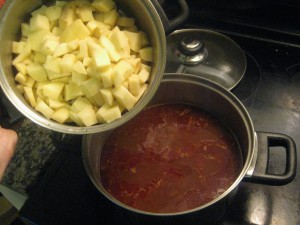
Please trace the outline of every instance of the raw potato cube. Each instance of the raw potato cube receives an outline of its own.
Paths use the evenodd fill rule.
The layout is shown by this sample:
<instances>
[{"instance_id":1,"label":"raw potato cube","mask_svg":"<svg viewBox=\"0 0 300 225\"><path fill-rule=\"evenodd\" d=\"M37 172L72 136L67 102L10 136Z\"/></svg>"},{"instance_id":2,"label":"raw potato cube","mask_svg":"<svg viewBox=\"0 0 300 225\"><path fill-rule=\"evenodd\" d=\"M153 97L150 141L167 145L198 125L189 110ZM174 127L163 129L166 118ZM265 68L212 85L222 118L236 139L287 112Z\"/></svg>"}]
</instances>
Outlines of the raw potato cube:
<instances>
[{"instance_id":1,"label":"raw potato cube","mask_svg":"<svg viewBox=\"0 0 300 225\"><path fill-rule=\"evenodd\" d=\"M117 20L119 16L119 12L118 14L117 10L111 10L111 11L104 13L103 20L104 23L112 27L114 27L116 24Z\"/></svg>"},{"instance_id":2,"label":"raw potato cube","mask_svg":"<svg viewBox=\"0 0 300 225\"><path fill-rule=\"evenodd\" d=\"M87 22L92 21L94 20L93 13L93 8L88 6L81 6L77 8L76 12L79 17L83 22Z\"/></svg>"},{"instance_id":3,"label":"raw potato cube","mask_svg":"<svg viewBox=\"0 0 300 225\"><path fill-rule=\"evenodd\" d=\"M45 70L41 64L37 63L33 63L27 66L27 71L28 73L34 80L39 81L44 81L48 80L47 74Z\"/></svg>"},{"instance_id":4,"label":"raw potato cube","mask_svg":"<svg viewBox=\"0 0 300 225\"><path fill-rule=\"evenodd\" d=\"M46 55L52 55L55 51L57 48L59 44L60 43L56 40L52 39L48 39L42 44L40 52Z\"/></svg>"},{"instance_id":5,"label":"raw potato cube","mask_svg":"<svg viewBox=\"0 0 300 225\"><path fill-rule=\"evenodd\" d=\"M116 25L122 27L131 27L135 26L135 20L134 18L124 17L119 17L117 21Z\"/></svg>"},{"instance_id":6,"label":"raw potato cube","mask_svg":"<svg viewBox=\"0 0 300 225\"><path fill-rule=\"evenodd\" d=\"M89 98L97 94L100 90L100 82L97 78L93 77L91 78L90 78L82 83L81 86L82 91L87 98Z\"/></svg>"},{"instance_id":7,"label":"raw potato cube","mask_svg":"<svg viewBox=\"0 0 300 225\"><path fill-rule=\"evenodd\" d=\"M72 72L72 74L71 81L79 86L86 80L88 79L88 76L84 74L80 74L75 72Z\"/></svg>"},{"instance_id":8,"label":"raw potato cube","mask_svg":"<svg viewBox=\"0 0 300 225\"><path fill-rule=\"evenodd\" d=\"M43 64L45 63L47 59L47 55L44 54L39 52L36 52L34 56L34 57L33 61L38 63Z\"/></svg>"},{"instance_id":9,"label":"raw potato cube","mask_svg":"<svg viewBox=\"0 0 300 225\"><path fill-rule=\"evenodd\" d=\"M12 46L12 53L19 54L24 50L26 43L21 41L19 42L17 42L13 41Z\"/></svg>"},{"instance_id":10,"label":"raw potato cube","mask_svg":"<svg viewBox=\"0 0 300 225\"><path fill-rule=\"evenodd\" d=\"M64 123L69 119L69 110L65 108L60 108L56 110L55 110L51 117L54 120L58 122L63 124Z\"/></svg>"},{"instance_id":11,"label":"raw potato cube","mask_svg":"<svg viewBox=\"0 0 300 225\"><path fill-rule=\"evenodd\" d=\"M43 85L42 90L43 88L43 95L52 99L58 99L58 98L60 95L65 85L64 83L56 83L53 82Z\"/></svg>"},{"instance_id":12,"label":"raw potato cube","mask_svg":"<svg viewBox=\"0 0 300 225\"><path fill-rule=\"evenodd\" d=\"M30 31L30 27L28 23L22 23L21 26L21 32L23 37L28 37L28 35Z\"/></svg>"},{"instance_id":13,"label":"raw potato cube","mask_svg":"<svg viewBox=\"0 0 300 225\"><path fill-rule=\"evenodd\" d=\"M31 14L32 17L37 15L38 14L44 15L45 13L45 9L48 8L44 5L41 6L41 7L33 11Z\"/></svg>"},{"instance_id":14,"label":"raw potato cube","mask_svg":"<svg viewBox=\"0 0 300 225\"><path fill-rule=\"evenodd\" d=\"M33 108L34 107L36 106L36 100L34 95L33 90L31 87L25 86L24 87L24 93L25 97Z\"/></svg>"},{"instance_id":15,"label":"raw potato cube","mask_svg":"<svg viewBox=\"0 0 300 225\"><path fill-rule=\"evenodd\" d=\"M116 87L120 86L133 72L133 69L131 65L124 60L122 60L117 63L117 64L113 69L112 73L112 77L115 88Z\"/></svg>"},{"instance_id":16,"label":"raw potato cube","mask_svg":"<svg viewBox=\"0 0 300 225\"><path fill-rule=\"evenodd\" d=\"M18 72L22 73L23 74L27 74L27 66L25 64L21 63L18 63L14 65Z\"/></svg>"},{"instance_id":17,"label":"raw potato cube","mask_svg":"<svg viewBox=\"0 0 300 225\"><path fill-rule=\"evenodd\" d=\"M104 123L102 122L106 122L108 123L113 121L121 117L121 112L120 107L116 104L111 105L111 106L107 104L104 104L97 112L96 114L98 121Z\"/></svg>"},{"instance_id":18,"label":"raw potato cube","mask_svg":"<svg viewBox=\"0 0 300 225\"><path fill-rule=\"evenodd\" d=\"M140 82L141 83L145 83L148 79L150 75L150 74L146 69L142 68L138 74Z\"/></svg>"},{"instance_id":19,"label":"raw potato cube","mask_svg":"<svg viewBox=\"0 0 300 225\"><path fill-rule=\"evenodd\" d=\"M139 51L140 56L142 60L149 62L152 62L153 60L153 51L152 47L147 47L145 48L144 48L140 50Z\"/></svg>"},{"instance_id":20,"label":"raw potato cube","mask_svg":"<svg viewBox=\"0 0 300 225\"><path fill-rule=\"evenodd\" d=\"M45 30L50 31L50 25L49 20L46 16L39 14L38 14L34 16L30 19L30 30L32 31L41 30Z\"/></svg>"},{"instance_id":21,"label":"raw potato cube","mask_svg":"<svg viewBox=\"0 0 300 225\"><path fill-rule=\"evenodd\" d=\"M59 78L66 76L66 74L63 74L61 70L60 63L61 59L60 58L56 58L49 56L48 56L46 61L44 65L44 69L46 70L48 77L49 80L51 80Z\"/></svg>"},{"instance_id":22,"label":"raw potato cube","mask_svg":"<svg viewBox=\"0 0 300 225\"><path fill-rule=\"evenodd\" d=\"M80 97L76 99L73 103L71 107L71 111L77 113L81 111L83 109L87 107L88 107L92 108L92 104L85 98L84 97Z\"/></svg>"},{"instance_id":23,"label":"raw potato cube","mask_svg":"<svg viewBox=\"0 0 300 225\"><path fill-rule=\"evenodd\" d=\"M48 97L47 102L50 108L54 109L58 109L63 107L67 105L64 101L57 100L49 98Z\"/></svg>"},{"instance_id":24,"label":"raw potato cube","mask_svg":"<svg viewBox=\"0 0 300 225\"><path fill-rule=\"evenodd\" d=\"M69 47L67 43L62 43L58 45L53 54L53 57L57 57L62 56L72 51Z\"/></svg>"},{"instance_id":25,"label":"raw potato cube","mask_svg":"<svg viewBox=\"0 0 300 225\"><path fill-rule=\"evenodd\" d=\"M100 77L102 81L102 83L104 88L108 88L112 86L113 85L112 76L112 70L110 67L109 69L105 71L100 73Z\"/></svg>"},{"instance_id":26,"label":"raw potato cube","mask_svg":"<svg viewBox=\"0 0 300 225\"><path fill-rule=\"evenodd\" d=\"M107 12L111 10L116 7L115 2L112 0L95 0L92 2L92 6L100 12Z\"/></svg>"},{"instance_id":27,"label":"raw potato cube","mask_svg":"<svg viewBox=\"0 0 300 225\"><path fill-rule=\"evenodd\" d=\"M64 29L70 25L75 21L76 17L75 7L74 6L70 4L67 4L63 7L61 15L59 19L59 27L62 29Z\"/></svg>"},{"instance_id":28,"label":"raw potato cube","mask_svg":"<svg viewBox=\"0 0 300 225\"><path fill-rule=\"evenodd\" d=\"M71 120L79 126L86 126L84 124L75 112L69 111L69 116Z\"/></svg>"},{"instance_id":29,"label":"raw potato cube","mask_svg":"<svg viewBox=\"0 0 300 225\"><path fill-rule=\"evenodd\" d=\"M29 87L33 88L32 87L34 86L35 82L35 81L32 77L28 76L28 79L27 77L26 82L22 85Z\"/></svg>"},{"instance_id":30,"label":"raw potato cube","mask_svg":"<svg viewBox=\"0 0 300 225\"><path fill-rule=\"evenodd\" d=\"M101 89L100 92L106 104L111 105L113 104L114 100L114 98L112 94L112 90L109 88L107 89Z\"/></svg>"},{"instance_id":31,"label":"raw potato cube","mask_svg":"<svg viewBox=\"0 0 300 225\"><path fill-rule=\"evenodd\" d=\"M133 75L131 76L130 76L128 81L129 83L129 89L131 93L135 96L139 94L140 86L140 80L138 75Z\"/></svg>"},{"instance_id":32,"label":"raw potato cube","mask_svg":"<svg viewBox=\"0 0 300 225\"><path fill-rule=\"evenodd\" d=\"M38 112L42 113L46 118L50 119L52 115L54 112L54 110L49 107L44 101L41 100L36 104L35 108Z\"/></svg>"},{"instance_id":33,"label":"raw potato cube","mask_svg":"<svg viewBox=\"0 0 300 225\"><path fill-rule=\"evenodd\" d=\"M136 98L130 93L128 89L121 85L121 86L118 87L113 89L112 92L113 96L115 97L118 102L119 103L123 106L128 110L129 110L134 106L136 102Z\"/></svg>"},{"instance_id":34,"label":"raw potato cube","mask_svg":"<svg viewBox=\"0 0 300 225\"><path fill-rule=\"evenodd\" d=\"M50 31L46 30L37 30L32 32L31 32L28 34L27 43L30 44L32 50L39 52L40 52L42 44L44 43L46 39L50 37L51 34Z\"/></svg>"},{"instance_id":35,"label":"raw potato cube","mask_svg":"<svg viewBox=\"0 0 300 225\"><path fill-rule=\"evenodd\" d=\"M65 54L62 58L62 60L60 62L60 66L63 73L71 73L72 71L73 64L74 64L76 60L76 56L73 54Z\"/></svg>"},{"instance_id":36,"label":"raw potato cube","mask_svg":"<svg viewBox=\"0 0 300 225\"><path fill-rule=\"evenodd\" d=\"M101 93L99 91L97 94L87 99L95 106L100 107L105 103L105 102Z\"/></svg>"},{"instance_id":37,"label":"raw potato cube","mask_svg":"<svg viewBox=\"0 0 300 225\"><path fill-rule=\"evenodd\" d=\"M72 68L72 72L73 71L77 73L87 75L87 72L82 62L81 61L77 61L73 64Z\"/></svg>"},{"instance_id":38,"label":"raw potato cube","mask_svg":"<svg viewBox=\"0 0 300 225\"><path fill-rule=\"evenodd\" d=\"M24 84L26 81L28 77L28 76L24 74L19 72L20 73L17 73L16 77L15 75L15 80L21 84Z\"/></svg>"},{"instance_id":39,"label":"raw potato cube","mask_svg":"<svg viewBox=\"0 0 300 225\"><path fill-rule=\"evenodd\" d=\"M65 85L64 92L64 99L67 101L71 100L84 95L84 94L81 89L78 85L72 82L69 82L71 83Z\"/></svg>"},{"instance_id":40,"label":"raw potato cube","mask_svg":"<svg viewBox=\"0 0 300 225\"><path fill-rule=\"evenodd\" d=\"M31 44L27 42L25 46L23 51L13 60L13 65L17 65L16 64L21 62L28 58L30 56L32 48L31 50Z\"/></svg>"},{"instance_id":41,"label":"raw potato cube","mask_svg":"<svg viewBox=\"0 0 300 225\"><path fill-rule=\"evenodd\" d=\"M89 30L85 25L82 20L78 19L76 19L73 23L64 29L61 35L60 40L62 42L69 42L77 39L79 40L84 39L90 35L90 31Z\"/></svg>"},{"instance_id":42,"label":"raw potato cube","mask_svg":"<svg viewBox=\"0 0 300 225\"><path fill-rule=\"evenodd\" d=\"M96 114L92 107L87 107L83 109L77 114L79 119L82 121L85 126L90 126L94 125L98 122L97 119Z\"/></svg>"},{"instance_id":43,"label":"raw potato cube","mask_svg":"<svg viewBox=\"0 0 300 225\"><path fill-rule=\"evenodd\" d=\"M58 20L61 15L62 11L62 7L57 5L53 5L55 6L49 6L49 7L45 9L45 15L48 17L49 21L53 21Z\"/></svg>"},{"instance_id":44,"label":"raw potato cube","mask_svg":"<svg viewBox=\"0 0 300 225\"><path fill-rule=\"evenodd\" d=\"M121 58L121 56L119 55L111 41L105 36L103 35L101 35L99 39L99 42L104 49L106 49L107 52L112 63L113 62L118 62Z\"/></svg>"},{"instance_id":45,"label":"raw potato cube","mask_svg":"<svg viewBox=\"0 0 300 225\"><path fill-rule=\"evenodd\" d=\"M107 69L109 68L111 64L109 56L106 50L104 49L93 49L92 54L93 60L95 64L95 65L98 69L102 71Z\"/></svg>"},{"instance_id":46,"label":"raw potato cube","mask_svg":"<svg viewBox=\"0 0 300 225\"><path fill-rule=\"evenodd\" d=\"M116 49L122 49L126 48L129 44L128 39L124 32L125 31L121 31L118 29L114 29L111 33L110 37L109 38L111 42L112 42Z\"/></svg>"}]
</instances>

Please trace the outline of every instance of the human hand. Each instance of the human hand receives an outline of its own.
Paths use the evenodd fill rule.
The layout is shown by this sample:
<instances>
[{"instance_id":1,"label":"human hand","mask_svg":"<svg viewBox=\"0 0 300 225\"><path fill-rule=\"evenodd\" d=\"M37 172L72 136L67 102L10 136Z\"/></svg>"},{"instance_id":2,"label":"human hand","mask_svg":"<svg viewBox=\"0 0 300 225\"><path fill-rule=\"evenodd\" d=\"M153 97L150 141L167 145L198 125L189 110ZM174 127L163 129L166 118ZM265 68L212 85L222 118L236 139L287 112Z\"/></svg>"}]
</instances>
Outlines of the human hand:
<instances>
[{"instance_id":1,"label":"human hand","mask_svg":"<svg viewBox=\"0 0 300 225\"><path fill-rule=\"evenodd\" d=\"M17 133L13 130L2 128L0 126L0 181L2 180L5 170L7 167L10 161L13 156L18 140L18 138Z\"/></svg>"}]
</instances>

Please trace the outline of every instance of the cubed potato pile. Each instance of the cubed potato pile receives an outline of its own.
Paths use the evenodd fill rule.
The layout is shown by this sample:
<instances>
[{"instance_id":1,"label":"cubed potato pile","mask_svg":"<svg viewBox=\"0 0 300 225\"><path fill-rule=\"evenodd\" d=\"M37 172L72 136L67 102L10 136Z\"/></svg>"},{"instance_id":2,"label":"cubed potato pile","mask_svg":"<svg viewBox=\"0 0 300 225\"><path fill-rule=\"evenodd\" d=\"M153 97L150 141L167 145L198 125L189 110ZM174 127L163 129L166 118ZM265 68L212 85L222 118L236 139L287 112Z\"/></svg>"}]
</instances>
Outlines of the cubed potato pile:
<instances>
[{"instance_id":1,"label":"cubed potato pile","mask_svg":"<svg viewBox=\"0 0 300 225\"><path fill-rule=\"evenodd\" d=\"M68 2L56 0L55 5L48 6L44 5L31 13L30 20L21 24L21 39L12 43L12 52L14 53L13 64L17 72L15 78L19 90L23 93L25 98L35 110L43 114L46 118L54 120L60 123L74 123L80 126L90 126L101 123L109 123L121 117L123 113L130 110L142 96L146 89L151 71L151 64L153 57L152 48L146 33L137 28L135 18L125 16L120 13L116 4L113 0L95 0L91 2L86 0Z\"/></svg>"}]
</instances>

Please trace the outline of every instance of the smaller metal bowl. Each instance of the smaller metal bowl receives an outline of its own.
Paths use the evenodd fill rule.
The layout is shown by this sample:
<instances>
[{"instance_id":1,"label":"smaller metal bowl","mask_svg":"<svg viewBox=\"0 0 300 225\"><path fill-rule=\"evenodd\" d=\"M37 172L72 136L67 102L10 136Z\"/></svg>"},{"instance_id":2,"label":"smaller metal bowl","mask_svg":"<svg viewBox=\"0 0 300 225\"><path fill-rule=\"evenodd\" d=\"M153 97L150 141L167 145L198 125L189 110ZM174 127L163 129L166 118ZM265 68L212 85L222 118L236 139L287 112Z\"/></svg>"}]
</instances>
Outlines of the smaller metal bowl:
<instances>
[{"instance_id":1,"label":"smaller metal bowl","mask_svg":"<svg viewBox=\"0 0 300 225\"><path fill-rule=\"evenodd\" d=\"M152 98L160 84L164 72L166 60L166 40L164 28L158 13L150 0L135 1L116 0L122 13L127 14L135 18L138 25L148 34L151 45L154 49L153 54L154 59L152 65L152 70L147 89L142 97L134 107L130 111L125 113L122 117L110 123L104 124L100 124L89 127L81 127L74 125L61 124L48 119L33 109L18 90L13 76L15 76L12 65L12 42L20 39L20 24L28 19L31 12L43 4L47 4L52 1L25 0L12 0L7 2L1 10L0 15L1 24L0 25L0 39L1 43L0 50L0 83L4 93L14 106L25 116L37 124L52 130L63 133L78 134L87 134L107 131L117 127L126 122L132 118L143 109Z\"/></svg>"}]
</instances>

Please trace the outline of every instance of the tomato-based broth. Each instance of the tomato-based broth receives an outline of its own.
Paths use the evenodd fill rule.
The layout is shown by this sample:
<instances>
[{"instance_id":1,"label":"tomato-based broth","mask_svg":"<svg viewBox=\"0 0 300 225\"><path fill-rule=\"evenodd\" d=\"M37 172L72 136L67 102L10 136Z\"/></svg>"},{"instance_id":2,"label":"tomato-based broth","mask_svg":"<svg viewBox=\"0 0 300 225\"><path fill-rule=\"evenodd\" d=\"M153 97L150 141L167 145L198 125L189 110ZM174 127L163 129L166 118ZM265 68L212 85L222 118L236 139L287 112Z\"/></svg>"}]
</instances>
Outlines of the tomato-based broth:
<instances>
[{"instance_id":1,"label":"tomato-based broth","mask_svg":"<svg viewBox=\"0 0 300 225\"><path fill-rule=\"evenodd\" d=\"M105 143L101 156L100 169L101 182L106 190L118 200L134 208L150 212L161 213L171 213L184 211L198 207L213 200L230 187L241 171L242 165L242 158L238 144L232 134L217 118L206 112L192 106L180 104L165 104L147 108L136 117L121 127L114 130Z\"/></svg>"}]
</instances>

